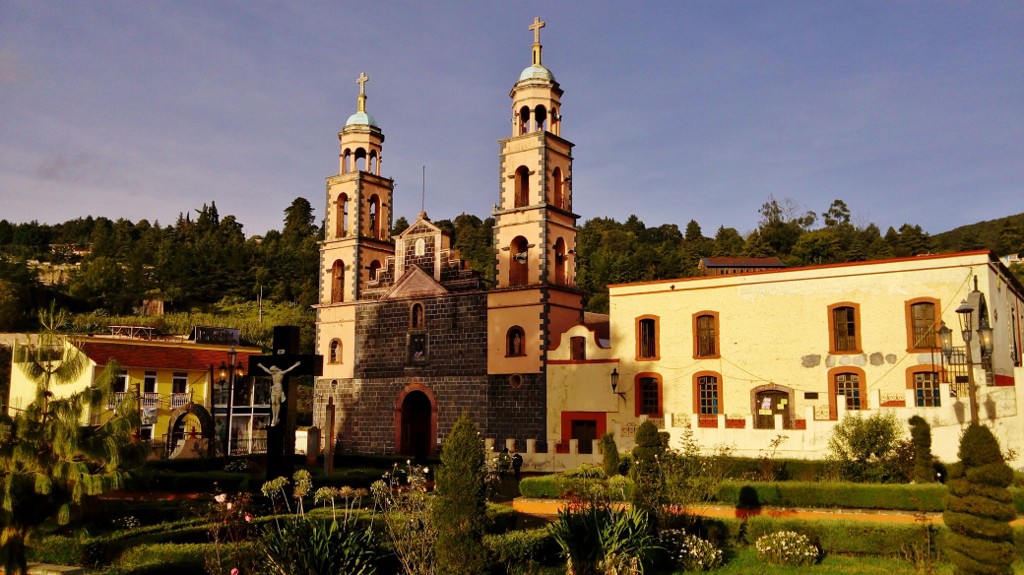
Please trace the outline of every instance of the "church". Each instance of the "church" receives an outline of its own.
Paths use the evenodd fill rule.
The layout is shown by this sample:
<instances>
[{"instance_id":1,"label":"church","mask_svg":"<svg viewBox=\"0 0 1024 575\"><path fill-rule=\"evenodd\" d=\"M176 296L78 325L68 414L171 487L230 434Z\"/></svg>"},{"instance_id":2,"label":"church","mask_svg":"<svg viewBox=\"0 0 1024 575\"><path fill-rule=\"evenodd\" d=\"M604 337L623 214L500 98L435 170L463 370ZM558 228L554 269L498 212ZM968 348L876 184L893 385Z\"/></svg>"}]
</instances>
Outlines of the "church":
<instances>
[{"instance_id":1,"label":"church","mask_svg":"<svg viewBox=\"0 0 1024 575\"><path fill-rule=\"evenodd\" d=\"M934 454L946 461L955 460L959 434L973 421L990 426L1006 449L1024 453L1024 372L1024 286L988 251L785 269L781 262L705 261L705 276L609 286L609 316L584 312L575 280L577 264L571 142L562 136L562 88L541 61L540 19L533 20L532 60L512 86L512 134L498 143L499 196L493 212L496 283L488 286L462 261L447 234L421 213L409 228L391 238L394 183L380 164L385 135L366 108L365 75L360 75L357 107L340 132L339 173L327 178L325 236L321 249L320 302L317 306L317 352L325 358L322 377L316 379L314 421L343 453L433 455L462 413L473 418L491 448L510 447L522 452L526 471L561 470L599 461L598 438L613 432L620 450L630 449L637 425L650 420L676 442L687 434L706 448L729 446L736 455L758 457L775 442L780 458L824 458L832 430L845 418L886 411L903 421L918 414L932 425Z\"/></svg>"},{"instance_id":2,"label":"church","mask_svg":"<svg viewBox=\"0 0 1024 575\"><path fill-rule=\"evenodd\" d=\"M394 183L380 164L385 137L375 118L367 112L366 75L360 74L357 107L339 134L339 172L326 180L325 239L321 247L320 302L317 306L317 352L325 357L323 376L316 381L314 422L328 433L327 405L337 406L335 431L340 451L351 453L385 453L430 456L461 414L471 415L485 436L503 442L545 437L547 404L547 350L557 346L560 333L583 322L582 293L574 286L576 227L572 188L572 143L561 135L561 87L543 62L540 32L545 23L536 18L530 28L533 32L532 59L512 87L513 134L499 142L498 168L501 185L494 210L495 286L486 286L452 248L450 238L422 213L408 229L391 238Z\"/></svg>"}]
</instances>

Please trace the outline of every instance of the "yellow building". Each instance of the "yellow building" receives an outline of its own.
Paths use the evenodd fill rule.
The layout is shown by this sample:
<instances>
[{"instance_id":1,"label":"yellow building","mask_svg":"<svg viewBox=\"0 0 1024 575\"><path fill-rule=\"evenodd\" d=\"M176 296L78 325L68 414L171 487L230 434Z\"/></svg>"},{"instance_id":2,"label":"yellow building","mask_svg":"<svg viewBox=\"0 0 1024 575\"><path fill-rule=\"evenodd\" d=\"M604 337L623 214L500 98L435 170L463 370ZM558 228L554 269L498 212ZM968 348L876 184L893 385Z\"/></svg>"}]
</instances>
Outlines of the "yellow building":
<instances>
[{"instance_id":1,"label":"yellow building","mask_svg":"<svg viewBox=\"0 0 1024 575\"><path fill-rule=\"evenodd\" d=\"M65 347L77 349L86 359L86 367L76 381L51 389L57 397L65 397L83 390L97 379L109 363L116 360L121 370L114 385L115 393L109 404L98 412L86 414L84 424L100 423L127 394L139 393L143 424L139 432L140 439L152 442L156 453L166 455L186 436L217 440L218 449L224 439L223 423L227 410L227 394L219 367L229 360L229 351L234 350L237 365L247 365L249 356L261 354L261 348L214 343L200 343L193 339L154 336L151 328L113 326L110 336L77 336L64 341ZM232 442L237 452L240 438L247 451L250 447L246 442L260 426L260 420L269 417L269 387L263 399L258 388L254 389L252 378L236 377L235 400L232 407ZM28 379L16 363L12 363L9 409L16 410L26 407L35 397L36 383Z\"/></svg>"},{"instance_id":2,"label":"yellow building","mask_svg":"<svg viewBox=\"0 0 1024 575\"><path fill-rule=\"evenodd\" d=\"M615 285L610 287L609 341L584 325L569 329L549 357L548 438L581 451L590 446L577 446L606 430L614 432L621 448L629 448L635 427L647 418L676 437L689 427L703 446L731 445L742 455L756 456L779 434L787 435L781 452L790 457L822 457L835 423L847 414L892 410L902 422L917 413L932 425L935 455L946 460L955 459L959 435L977 409L978 420L994 429L1005 448L1021 453L1024 446L1024 398L1015 385L1024 383L1021 365L1024 312L1024 287L987 251ZM968 308L972 309L968 349L959 328ZM943 351L939 332L944 325L951 328L951 349ZM971 402L972 379L978 400Z\"/></svg>"}]
</instances>

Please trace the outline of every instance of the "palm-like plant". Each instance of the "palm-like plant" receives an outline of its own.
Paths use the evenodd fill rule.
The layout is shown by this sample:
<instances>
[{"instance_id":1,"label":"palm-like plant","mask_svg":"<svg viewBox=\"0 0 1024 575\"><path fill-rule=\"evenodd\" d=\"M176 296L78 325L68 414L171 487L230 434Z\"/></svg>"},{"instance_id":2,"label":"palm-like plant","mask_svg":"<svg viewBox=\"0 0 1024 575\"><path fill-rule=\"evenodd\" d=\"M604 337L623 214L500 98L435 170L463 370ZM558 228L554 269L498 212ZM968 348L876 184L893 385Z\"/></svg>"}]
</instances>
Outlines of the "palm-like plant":
<instances>
[{"instance_id":1,"label":"palm-like plant","mask_svg":"<svg viewBox=\"0 0 1024 575\"><path fill-rule=\"evenodd\" d=\"M85 389L62 397L54 393L55 388L78 380L87 364L86 357L76 348L67 344L60 332L67 316L52 307L40 314L42 329L36 344L17 347L14 363L37 386L33 402L12 417L4 416L0 421L0 551L7 573L27 573L25 552L30 536L49 520L65 525L85 498L122 487L129 466L141 460L141 449L132 445L132 435L140 423L137 398L129 393L103 424L82 426L83 417L105 405L112 392L112 383L120 367L112 361L94 383Z\"/></svg>"}]
</instances>

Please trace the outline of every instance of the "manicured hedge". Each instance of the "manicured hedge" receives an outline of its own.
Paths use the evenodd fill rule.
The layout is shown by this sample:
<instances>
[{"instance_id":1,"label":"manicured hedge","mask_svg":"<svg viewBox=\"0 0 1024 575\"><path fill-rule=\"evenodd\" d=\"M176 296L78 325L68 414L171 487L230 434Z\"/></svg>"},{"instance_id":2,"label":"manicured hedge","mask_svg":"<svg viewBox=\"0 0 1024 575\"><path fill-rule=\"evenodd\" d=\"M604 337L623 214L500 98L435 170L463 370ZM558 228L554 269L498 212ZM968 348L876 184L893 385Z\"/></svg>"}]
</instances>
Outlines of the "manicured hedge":
<instances>
[{"instance_id":1,"label":"manicured hedge","mask_svg":"<svg viewBox=\"0 0 1024 575\"><path fill-rule=\"evenodd\" d=\"M489 554L491 564L497 567L502 572L511 574L522 573L531 573L539 565L554 565L560 562L559 548L550 532L546 527L537 529L513 531L494 535L485 535L483 543Z\"/></svg>"},{"instance_id":2,"label":"manicured hedge","mask_svg":"<svg viewBox=\"0 0 1024 575\"><path fill-rule=\"evenodd\" d=\"M610 480L598 479L583 479L567 477L561 474L551 474L549 475L526 477L521 480L519 486L520 493L523 497L556 499L564 497L565 493L576 485L595 484L605 487L612 486L609 492L613 499L620 500L628 500L632 492L632 481L622 476L616 476Z\"/></svg>"},{"instance_id":3,"label":"manicured hedge","mask_svg":"<svg viewBox=\"0 0 1024 575\"><path fill-rule=\"evenodd\" d=\"M940 512L944 507L943 500L946 494L946 486L939 484L874 484L839 482L748 482L726 481L720 485L716 498L718 502L748 508L762 506L823 508L887 509L892 510Z\"/></svg>"},{"instance_id":4,"label":"manicured hedge","mask_svg":"<svg viewBox=\"0 0 1024 575\"><path fill-rule=\"evenodd\" d=\"M745 534L745 541L751 545L762 535L784 530L790 530L805 534L826 553L877 555L893 556L902 554L914 546L924 542L926 525L918 523L892 523L834 520L806 520L765 516L755 516L748 519ZM940 526L932 526L933 535L945 530ZM932 543L937 544L938 536Z\"/></svg>"}]
</instances>

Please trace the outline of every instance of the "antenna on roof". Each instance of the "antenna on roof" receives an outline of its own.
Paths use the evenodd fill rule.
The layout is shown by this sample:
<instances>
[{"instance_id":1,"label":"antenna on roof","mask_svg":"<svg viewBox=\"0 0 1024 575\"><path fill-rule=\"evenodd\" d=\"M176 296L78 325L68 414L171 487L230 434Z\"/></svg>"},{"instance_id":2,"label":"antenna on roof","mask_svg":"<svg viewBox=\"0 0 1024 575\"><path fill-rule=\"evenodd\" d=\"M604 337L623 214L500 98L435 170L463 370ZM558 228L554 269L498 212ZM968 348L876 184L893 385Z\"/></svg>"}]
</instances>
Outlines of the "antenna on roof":
<instances>
[{"instance_id":1,"label":"antenna on roof","mask_svg":"<svg viewBox=\"0 0 1024 575\"><path fill-rule=\"evenodd\" d=\"M422 166L421 185L421 212L425 212L425 165Z\"/></svg>"}]
</instances>

